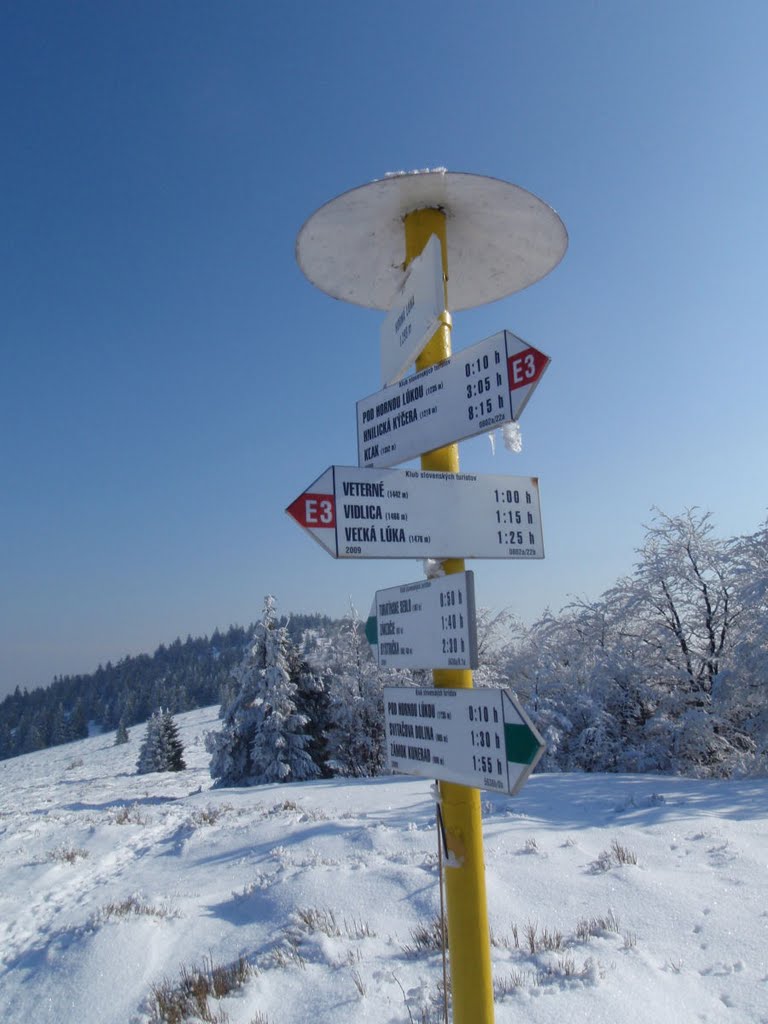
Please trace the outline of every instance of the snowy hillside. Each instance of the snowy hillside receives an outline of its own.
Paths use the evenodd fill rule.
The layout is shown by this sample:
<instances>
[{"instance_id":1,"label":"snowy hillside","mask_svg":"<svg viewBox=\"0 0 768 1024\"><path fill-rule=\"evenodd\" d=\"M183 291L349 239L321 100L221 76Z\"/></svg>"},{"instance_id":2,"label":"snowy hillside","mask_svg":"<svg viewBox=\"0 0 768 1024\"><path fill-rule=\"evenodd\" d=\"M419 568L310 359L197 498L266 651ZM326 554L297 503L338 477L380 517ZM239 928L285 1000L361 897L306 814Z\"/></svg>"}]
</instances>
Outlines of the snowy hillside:
<instances>
[{"instance_id":1,"label":"snowy hillside","mask_svg":"<svg viewBox=\"0 0 768 1024\"><path fill-rule=\"evenodd\" d=\"M221 999L210 996L207 1020L246 1024L406 1024L438 1021L441 959L428 942L439 903L434 807L428 783L399 778L211 791L202 734L218 727L215 708L178 716L187 772L135 775L136 758L144 727L132 728L129 744L113 747L113 733L0 763L0 1019L13 1024L122 1024L160 1020L157 997L179 1001L182 971L192 988L237 986ZM695 781L648 776L536 775L516 799L486 795L484 826L498 1024L589 1021L593 1024L688 1022L768 1024L768 788L765 781Z\"/></svg>"}]
</instances>

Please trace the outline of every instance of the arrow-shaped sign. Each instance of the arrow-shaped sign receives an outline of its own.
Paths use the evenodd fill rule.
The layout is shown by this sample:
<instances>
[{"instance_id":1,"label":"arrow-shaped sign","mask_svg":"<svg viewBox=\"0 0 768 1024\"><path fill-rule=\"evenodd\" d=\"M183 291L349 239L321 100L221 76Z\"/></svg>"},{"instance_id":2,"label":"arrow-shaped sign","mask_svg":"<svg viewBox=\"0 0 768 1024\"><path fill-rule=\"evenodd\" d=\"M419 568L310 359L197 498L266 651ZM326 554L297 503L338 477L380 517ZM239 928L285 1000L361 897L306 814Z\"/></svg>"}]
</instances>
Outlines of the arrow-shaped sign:
<instances>
[{"instance_id":1,"label":"arrow-shaped sign","mask_svg":"<svg viewBox=\"0 0 768 1024\"><path fill-rule=\"evenodd\" d=\"M409 774L452 782L471 787L514 794L519 791L545 751L544 741L522 707L509 691L489 688L450 689L434 688L384 687L384 695L388 759L391 769Z\"/></svg>"},{"instance_id":2,"label":"arrow-shaped sign","mask_svg":"<svg viewBox=\"0 0 768 1024\"><path fill-rule=\"evenodd\" d=\"M446 360L377 393L357 403L358 461L360 466L392 466L448 444L492 430L506 422L517 421L550 362L549 357L508 331L502 331Z\"/></svg>"},{"instance_id":3,"label":"arrow-shaped sign","mask_svg":"<svg viewBox=\"0 0 768 1024\"><path fill-rule=\"evenodd\" d=\"M452 557L533 559L544 558L537 478L495 475L453 474L413 470L372 469L332 465L285 510L335 558L448 558Z\"/></svg>"},{"instance_id":4,"label":"arrow-shaped sign","mask_svg":"<svg viewBox=\"0 0 768 1024\"><path fill-rule=\"evenodd\" d=\"M477 668L477 635L474 592L474 573L466 571L377 591L365 629L366 635L380 667L393 668L454 669Z\"/></svg>"}]
</instances>

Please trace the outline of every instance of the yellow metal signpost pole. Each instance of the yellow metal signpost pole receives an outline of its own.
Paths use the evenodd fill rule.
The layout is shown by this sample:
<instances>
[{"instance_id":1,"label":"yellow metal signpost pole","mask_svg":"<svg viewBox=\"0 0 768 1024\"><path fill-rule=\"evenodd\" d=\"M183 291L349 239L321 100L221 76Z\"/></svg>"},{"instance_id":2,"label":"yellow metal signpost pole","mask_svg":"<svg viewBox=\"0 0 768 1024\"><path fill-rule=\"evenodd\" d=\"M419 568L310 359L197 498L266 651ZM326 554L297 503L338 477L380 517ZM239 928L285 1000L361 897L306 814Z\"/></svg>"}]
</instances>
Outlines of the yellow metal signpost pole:
<instances>
[{"instance_id":1,"label":"yellow metal signpost pole","mask_svg":"<svg viewBox=\"0 0 768 1024\"><path fill-rule=\"evenodd\" d=\"M516 185L491 177L439 170L391 175L355 188L326 203L304 223L297 239L296 254L300 267L311 282L335 298L376 309L392 311L392 298L402 283L400 272L404 224L406 265L421 253L433 233L439 238L446 282L448 253L446 217L450 218L453 308L468 309L506 297L541 279L559 263L567 247L567 233L558 215L540 199ZM454 1024L493 1024L494 1015L479 790L440 781L442 819L451 860L446 875ZM446 290L442 322L415 364L419 371L451 356L450 322ZM424 471L459 473L458 445L450 444L421 456ZM472 672L459 670L434 670L435 687L472 689ZM442 563L446 574L463 572L463 558L445 558ZM394 547L390 557L402 557Z\"/></svg>"},{"instance_id":2,"label":"yellow metal signpost pole","mask_svg":"<svg viewBox=\"0 0 768 1024\"><path fill-rule=\"evenodd\" d=\"M480 798L480 790L440 781L441 808L448 849L455 865L447 868L446 879L451 986L454 1024L493 1024L494 1014ZM446 217L440 209L421 209L405 216L406 265L419 255L433 233L440 239L445 279L448 275L447 260ZM416 362L417 372L449 357L451 353L450 317L447 311L447 284L445 313L441 324ZM421 456L421 468L426 471L459 473L458 444L451 444ZM455 689L473 687L471 670L433 670L434 686ZM463 558L450 558L442 562L446 574L463 572L465 567Z\"/></svg>"}]
</instances>

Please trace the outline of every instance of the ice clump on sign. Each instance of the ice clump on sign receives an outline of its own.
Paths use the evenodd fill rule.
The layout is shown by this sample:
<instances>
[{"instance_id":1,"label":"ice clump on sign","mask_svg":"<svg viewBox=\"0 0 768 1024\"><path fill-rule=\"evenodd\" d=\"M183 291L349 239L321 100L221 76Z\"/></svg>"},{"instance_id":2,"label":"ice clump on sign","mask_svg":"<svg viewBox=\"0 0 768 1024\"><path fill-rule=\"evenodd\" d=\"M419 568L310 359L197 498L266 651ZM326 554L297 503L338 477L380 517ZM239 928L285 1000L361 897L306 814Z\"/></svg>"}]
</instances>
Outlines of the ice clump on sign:
<instances>
[{"instance_id":1,"label":"ice clump on sign","mask_svg":"<svg viewBox=\"0 0 768 1024\"><path fill-rule=\"evenodd\" d=\"M423 563L425 576L429 579L433 579L445 576L445 572L442 560L438 559L426 558Z\"/></svg>"},{"instance_id":2,"label":"ice clump on sign","mask_svg":"<svg viewBox=\"0 0 768 1024\"><path fill-rule=\"evenodd\" d=\"M507 450L518 455L522 450L522 436L519 424L516 422L510 422L503 425L501 429L504 444ZM491 432L487 435L490 443L492 455L496 455L496 436L495 432Z\"/></svg>"},{"instance_id":3,"label":"ice clump on sign","mask_svg":"<svg viewBox=\"0 0 768 1024\"><path fill-rule=\"evenodd\" d=\"M522 437L519 423L515 422L510 422L503 425L502 430L502 434L505 446L508 451L518 454L522 451Z\"/></svg>"}]
</instances>

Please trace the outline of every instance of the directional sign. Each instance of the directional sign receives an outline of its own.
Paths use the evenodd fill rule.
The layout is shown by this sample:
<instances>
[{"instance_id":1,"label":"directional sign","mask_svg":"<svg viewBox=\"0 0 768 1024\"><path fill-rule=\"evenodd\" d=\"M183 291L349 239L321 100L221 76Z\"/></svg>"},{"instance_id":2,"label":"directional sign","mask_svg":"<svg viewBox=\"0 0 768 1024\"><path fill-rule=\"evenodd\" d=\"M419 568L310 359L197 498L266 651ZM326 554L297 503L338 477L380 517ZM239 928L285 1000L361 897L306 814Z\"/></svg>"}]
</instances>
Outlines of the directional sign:
<instances>
[{"instance_id":1,"label":"directional sign","mask_svg":"<svg viewBox=\"0 0 768 1024\"><path fill-rule=\"evenodd\" d=\"M384 687L387 752L390 768L404 773L451 782L480 789L517 794L545 751L544 741L516 699L506 690L482 688L461 689Z\"/></svg>"},{"instance_id":2,"label":"directional sign","mask_svg":"<svg viewBox=\"0 0 768 1024\"><path fill-rule=\"evenodd\" d=\"M551 359L510 332L505 330L431 367L357 403L358 461L360 466L392 466L439 447L492 430L506 422L517 421Z\"/></svg>"},{"instance_id":3,"label":"directional sign","mask_svg":"<svg viewBox=\"0 0 768 1024\"><path fill-rule=\"evenodd\" d=\"M436 235L432 235L421 254L412 261L396 294L391 308L381 328L381 360L382 382L385 386L398 380L421 352L436 330L445 305L442 259L440 243Z\"/></svg>"},{"instance_id":4,"label":"directional sign","mask_svg":"<svg viewBox=\"0 0 768 1024\"><path fill-rule=\"evenodd\" d=\"M285 510L335 558L489 558L536 559L544 557L537 478L334 466L330 467Z\"/></svg>"},{"instance_id":5,"label":"directional sign","mask_svg":"<svg viewBox=\"0 0 768 1024\"><path fill-rule=\"evenodd\" d=\"M366 636L373 649L380 668L464 669L477 668L477 635L474 592L474 574L469 571L377 591L366 627Z\"/></svg>"}]
</instances>

